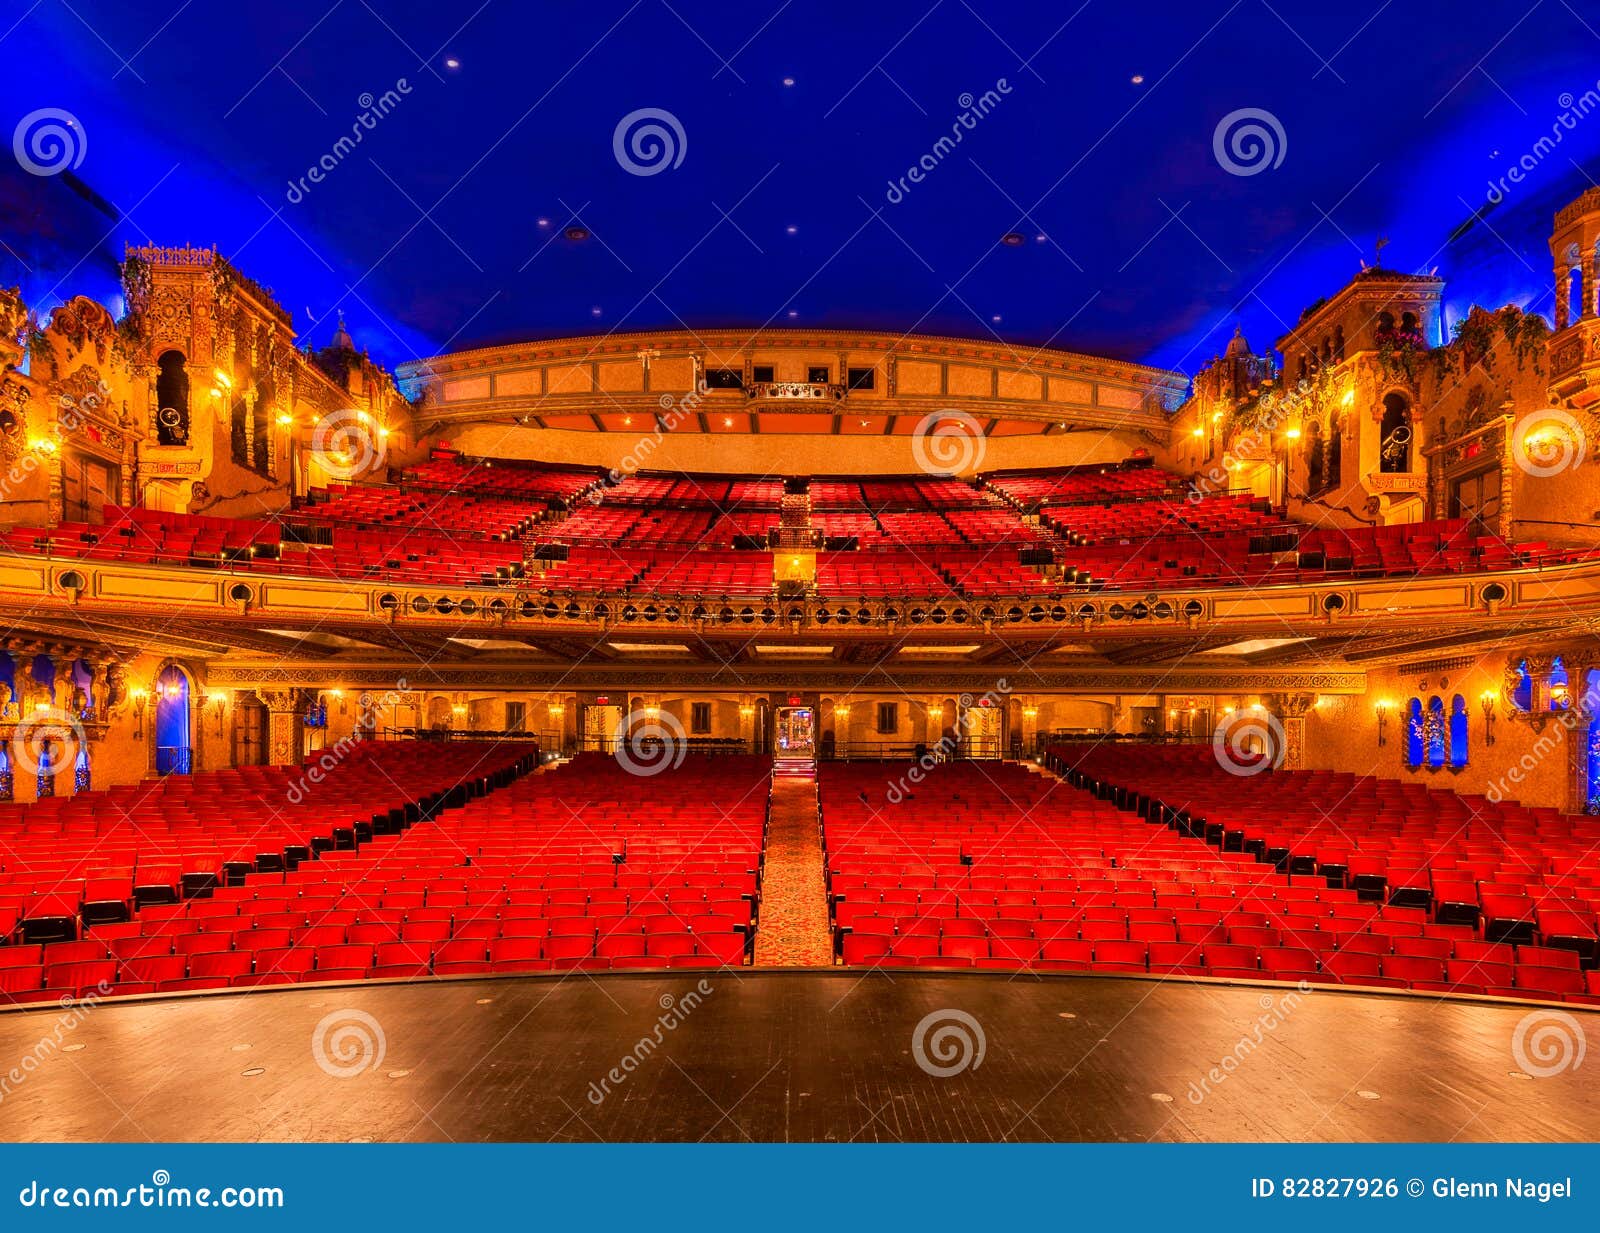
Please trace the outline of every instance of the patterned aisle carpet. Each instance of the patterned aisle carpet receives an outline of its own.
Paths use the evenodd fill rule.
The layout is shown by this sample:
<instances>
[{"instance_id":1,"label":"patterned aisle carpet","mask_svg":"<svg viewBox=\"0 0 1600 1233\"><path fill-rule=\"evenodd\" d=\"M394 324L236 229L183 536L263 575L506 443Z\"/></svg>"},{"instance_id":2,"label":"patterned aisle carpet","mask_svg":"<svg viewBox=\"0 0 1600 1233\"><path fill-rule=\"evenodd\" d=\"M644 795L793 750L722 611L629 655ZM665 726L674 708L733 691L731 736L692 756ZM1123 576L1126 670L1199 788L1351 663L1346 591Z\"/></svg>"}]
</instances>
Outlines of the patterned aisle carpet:
<instances>
[{"instance_id":1,"label":"patterned aisle carpet","mask_svg":"<svg viewBox=\"0 0 1600 1233\"><path fill-rule=\"evenodd\" d=\"M823 872L823 857L818 822L815 778L794 776L774 777L770 827L765 857L760 919L755 941L755 964L771 966L830 967L834 960Z\"/></svg>"}]
</instances>

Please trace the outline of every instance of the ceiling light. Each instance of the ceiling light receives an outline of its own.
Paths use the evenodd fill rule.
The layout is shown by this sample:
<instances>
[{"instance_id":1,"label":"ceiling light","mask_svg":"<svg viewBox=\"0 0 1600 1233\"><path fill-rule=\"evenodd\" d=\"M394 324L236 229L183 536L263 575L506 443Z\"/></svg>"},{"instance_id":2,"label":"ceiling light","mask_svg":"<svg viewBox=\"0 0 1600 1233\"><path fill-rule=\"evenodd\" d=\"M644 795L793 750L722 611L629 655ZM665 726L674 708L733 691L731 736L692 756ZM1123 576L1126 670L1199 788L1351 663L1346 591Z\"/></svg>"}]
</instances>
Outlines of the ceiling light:
<instances>
[{"instance_id":1,"label":"ceiling light","mask_svg":"<svg viewBox=\"0 0 1600 1233\"><path fill-rule=\"evenodd\" d=\"M1145 80L1144 76L1141 74L1135 74L1130 79L1131 83L1137 85L1143 84Z\"/></svg>"},{"instance_id":2,"label":"ceiling light","mask_svg":"<svg viewBox=\"0 0 1600 1233\"><path fill-rule=\"evenodd\" d=\"M1013 231L1002 234L1001 243L1007 246L1016 247L1023 245L1025 243L1025 239L1021 233Z\"/></svg>"},{"instance_id":3,"label":"ceiling light","mask_svg":"<svg viewBox=\"0 0 1600 1233\"><path fill-rule=\"evenodd\" d=\"M787 87L791 87L795 85L795 79L791 76L785 76L782 80L782 84Z\"/></svg>"},{"instance_id":4,"label":"ceiling light","mask_svg":"<svg viewBox=\"0 0 1600 1233\"><path fill-rule=\"evenodd\" d=\"M791 224L786 226L786 233L791 235L796 234L798 229L796 225Z\"/></svg>"},{"instance_id":5,"label":"ceiling light","mask_svg":"<svg viewBox=\"0 0 1600 1233\"><path fill-rule=\"evenodd\" d=\"M460 68L460 61L454 57L450 57L445 60L446 67L453 70Z\"/></svg>"},{"instance_id":6,"label":"ceiling light","mask_svg":"<svg viewBox=\"0 0 1600 1233\"><path fill-rule=\"evenodd\" d=\"M585 241L591 236L588 228L575 224L567 227L564 233L567 239L577 242Z\"/></svg>"},{"instance_id":7,"label":"ceiling light","mask_svg":"<svg viewBox=\"0 0 1600 1233\"><path fill-rule=\"evenodd\" d=\"M591 316L598 318L601 314L602 311L600 306L593 306L591 309Z\"/></svg>"},{"instance_id":8,"label":"ceiling light","mask_svg":"<svg viewBox=\"0 0 1600 1233\"><path fill-rule=\"evenodd\" d=\"M728 417L724 417L724 425L730 427L733 425L733 420L731 416L726 416Z\"/></svg>"}]
</instances>

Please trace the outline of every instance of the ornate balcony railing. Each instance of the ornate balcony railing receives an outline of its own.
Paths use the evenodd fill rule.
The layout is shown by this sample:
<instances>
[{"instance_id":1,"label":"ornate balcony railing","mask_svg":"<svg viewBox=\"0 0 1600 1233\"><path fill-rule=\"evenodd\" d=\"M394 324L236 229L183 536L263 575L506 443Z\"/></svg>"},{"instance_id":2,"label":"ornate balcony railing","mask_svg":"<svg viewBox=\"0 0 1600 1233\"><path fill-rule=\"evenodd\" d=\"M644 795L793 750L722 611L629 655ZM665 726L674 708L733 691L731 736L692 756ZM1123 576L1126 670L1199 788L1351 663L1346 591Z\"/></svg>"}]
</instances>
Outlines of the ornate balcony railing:
<instances>
[{"instance_id":1,"label":"ornate balcony railing","mask_svg":"<svg viewBox=\"0 0 1600 1233\"><path fill-rule=\"evenodd\" d=\"M846 388L843 384L812 382L757 382L748 387L748 396L753 401L817 401L838 400L845 396Z\"/></svg>"}]
</instances>

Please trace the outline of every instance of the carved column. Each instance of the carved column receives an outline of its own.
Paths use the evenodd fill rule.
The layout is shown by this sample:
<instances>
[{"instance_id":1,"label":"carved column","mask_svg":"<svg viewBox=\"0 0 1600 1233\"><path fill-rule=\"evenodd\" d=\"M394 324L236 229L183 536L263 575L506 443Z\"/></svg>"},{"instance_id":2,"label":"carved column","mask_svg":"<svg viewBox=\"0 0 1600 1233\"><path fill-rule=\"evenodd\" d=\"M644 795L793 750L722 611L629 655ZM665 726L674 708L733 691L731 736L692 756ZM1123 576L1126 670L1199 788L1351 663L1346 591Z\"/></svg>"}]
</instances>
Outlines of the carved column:
<instances>
[{"instance_id":1,"label":"carved column","mask_svg":"<svg viewBox=\"0 0 1600 1233\"><path fill-rule=\"evenodd\" d=\"M268 710L267 760L270 765L296 765L301 759L301 724L300 691L292 689L258 689L254 691Z\"/></svg>"},{"instance_id":2,"label":"carved column","mask_svg":"<svg viewBox=\"0 0 1600 1233\"><path fill-rule=\"evenodd\" d=\"M1555 329L1559 331L1568 327L1570 314L1570 297L1571 275L1569 268L1557 267L1556 274Z\"/></svg>"},{"instance_id":3,"label":"carved column","mask_svg":"<svg viewBox=\"0 0 1600 1233\"><path fill-rule=\"evenodd\" d=\"M1580 317L1585 320L1593 318L1596 314L1595 251L1591 244L1585 248L1580 257L1580 271L1581 275L1580 290L1581 299L1580 310Z\"/></svg>"},{"instance_id":4,"label":"carved column","mask_svg":"<svg viewBox=\"0 0 1600 1233\"><path fill-rule=\"evenodd\" d=\"M1282 765L1284 769L1303 769L1305 762L1306 721L1315 703L1315 696L1307 694L1285 694L1274 700L1283 732L1284 745Z\"/></svg>"},{"instance_id":5,"label":"carved column","mask_svg":"<svg viewBox=\"0 0 1600 1233\"><path fill-rule=\"evenodd\" d=\"M255 467L254 407L259 394L253 386L243 396L245 411L243 424L245 447L244 466Z\"/></svg>"}]
</instances>

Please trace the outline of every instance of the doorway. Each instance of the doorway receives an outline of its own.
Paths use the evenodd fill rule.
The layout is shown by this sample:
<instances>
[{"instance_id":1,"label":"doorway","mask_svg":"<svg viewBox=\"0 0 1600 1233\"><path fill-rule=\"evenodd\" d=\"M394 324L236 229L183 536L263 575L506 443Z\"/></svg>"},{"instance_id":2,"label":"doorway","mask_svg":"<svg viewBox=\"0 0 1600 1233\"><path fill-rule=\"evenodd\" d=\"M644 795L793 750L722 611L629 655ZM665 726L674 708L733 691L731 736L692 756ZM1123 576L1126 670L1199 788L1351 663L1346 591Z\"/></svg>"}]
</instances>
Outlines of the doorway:
<instances>
[{"instance_id":1,"label":"doorway","mask_svg":"<svg viewBox=\"0 0 1600 1233\"><path fill-rule=\"evenodd\" d=\"M175 665L169 665L158 675L155 720L156 750L156 771L158 775L190 774L192 770L191 725L189 681L187 675Z\"/></svg>"},{"instance_id":2,"label":"doorway","mask_svg":"<svg viewBox=\"0 0 1600 1233\"><path fill-rule=\"evenodd\" d=\"M579 749L615 753L629 734L623 730L624 713L620 704L589 704L583 708Z\"/></svg>"},{"instance_id":3,"label":"doorway","mask_svg":"<svg viewBox=\"0 0 1600 1233\"><path fill-rule=\"evenodd\" d=\"M251 697L239 701L234 710L234 765L239 766L257 766L266 764L267 710L258 699Z\"/></svg>"},{"instance_id":4,"label":"doorway","mask_svg":"<svg viewBox=\"0 0 1600 1233\"><path fill-rule=\"evenodd\" d=\"M809 707L784 707L776 711L776 752L779 757L813 757L815 752L814 710Z\"/></svg>"}]
</instances>

